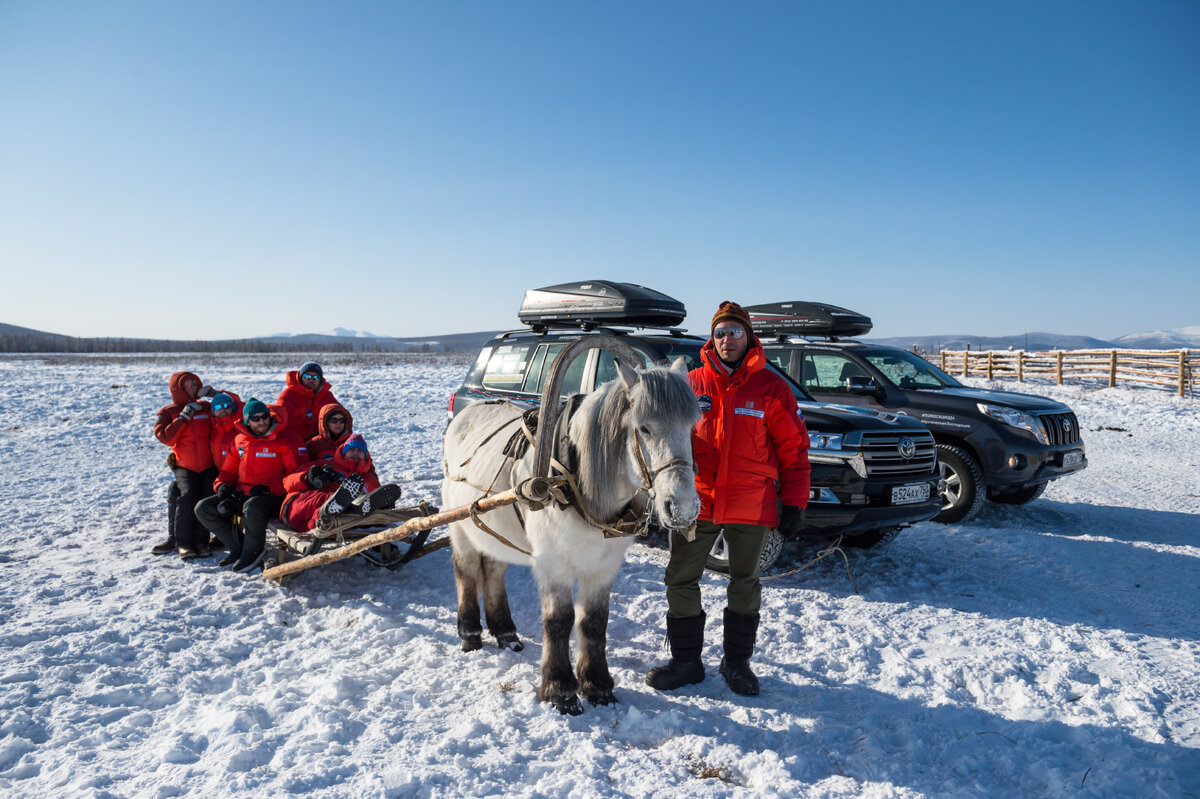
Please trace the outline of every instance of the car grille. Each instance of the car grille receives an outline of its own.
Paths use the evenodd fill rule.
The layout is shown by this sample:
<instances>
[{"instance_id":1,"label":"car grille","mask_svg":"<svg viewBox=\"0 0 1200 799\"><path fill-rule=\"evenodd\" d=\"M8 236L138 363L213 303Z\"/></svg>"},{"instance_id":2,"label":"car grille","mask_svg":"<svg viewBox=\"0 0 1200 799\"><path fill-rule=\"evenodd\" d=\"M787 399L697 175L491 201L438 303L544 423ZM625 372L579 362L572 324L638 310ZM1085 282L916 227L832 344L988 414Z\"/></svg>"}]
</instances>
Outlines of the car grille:
<instances>
[{"instance_id":1,"label":"car grille","mask_svg":"<svg viewBox=\"0 0 1200 799\"><path fill-rule=\"evenodd\" d=\"M1078 443L1081 439L1078 421L1074 413L1044 414L1038 415L1041 421L1047 437L1047 442L1051 445L1062 445Z\"/></svg>"},{"instance_id":2,"label":"car grille","mask_svg":"<svg viewBox=\"0 0 1200 799\"><path fill-rule=\"evenodd\" d=\"M936 460L936 452L934 438L928 431L908 433L876 433L868 432L863 434L862 447L868 476L877 477L924 477L932 474ZM911 439L916 446L916 450L912 458L906 459L900 454L900 441L906 438Z\"/></svg>"}]
</instances>

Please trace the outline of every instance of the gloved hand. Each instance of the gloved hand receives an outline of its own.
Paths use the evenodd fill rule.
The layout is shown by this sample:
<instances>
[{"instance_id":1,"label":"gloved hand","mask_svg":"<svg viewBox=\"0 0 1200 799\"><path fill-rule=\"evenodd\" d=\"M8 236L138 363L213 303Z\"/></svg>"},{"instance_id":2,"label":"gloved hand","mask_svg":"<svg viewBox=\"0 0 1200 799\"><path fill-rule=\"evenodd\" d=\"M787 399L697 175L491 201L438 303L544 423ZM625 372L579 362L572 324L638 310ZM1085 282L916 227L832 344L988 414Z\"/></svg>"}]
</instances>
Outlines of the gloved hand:
<instances>
[{"instance_id":1,"label":"gloved hand","mask_svg":"<svg viewBox=\"0 0 1200 799\"><path fill-rule=\"evenodd\" d=\"M785 538L797 537L804 528L804 510L798 506L784 505L781 512L778 524L779 533Z\"/></svg>"},{"instance_id":2,"label":"gloved hand","mask_svg":"<svg viewBox=\"0 0 1200 799\"><path fill-rule=\"evenodd\" d=\"M228 484L220 484L217 489L216 494L219 499L224 500L231 500L236 496L236 492L233 486Z\"/></svg>"},{"instance_id":3,"label":"gloved hand","mask_svg":"<svg viewBox=\"0 0 1200 799\"><path fill-rule=\"evenodd\" d=\"M317 490L323 489L328 481L326 471L328 467L324 465L314 465L309 467L305 477L305 480L310 487Z\"/></svg>"},{"instance_id":4,"label":"gloved hand","mask_svg":"<svg viewBox=\"0 0 1200 799\"><path fill-rule=\"evenodd\" d=\"M197 397L213 397L219 392L212 386L205 383L198 391Z\"/></svg>"},{"instance_id":5,"label":"gloved hand","mask_svg":"<svg viewBox=\"0 0 1200 799\"><path fill-rule=\"evenodd\" d=\"M179 412L179 417L185 420L190 421L196 412L202 409L202 406L198 403L194 402L190 402Z\"/></svg>"},{"instance_id":6,"label":"gloved hand","mask_svg":"<svg viewBox=\"0 0 1200 799\"><path fill-rule=\"evenodd\" d=\"M271 493L269 488L264 485L256 485L250 489L249 496L252 497L268 495Z\"/></svg>"}]
</instances>

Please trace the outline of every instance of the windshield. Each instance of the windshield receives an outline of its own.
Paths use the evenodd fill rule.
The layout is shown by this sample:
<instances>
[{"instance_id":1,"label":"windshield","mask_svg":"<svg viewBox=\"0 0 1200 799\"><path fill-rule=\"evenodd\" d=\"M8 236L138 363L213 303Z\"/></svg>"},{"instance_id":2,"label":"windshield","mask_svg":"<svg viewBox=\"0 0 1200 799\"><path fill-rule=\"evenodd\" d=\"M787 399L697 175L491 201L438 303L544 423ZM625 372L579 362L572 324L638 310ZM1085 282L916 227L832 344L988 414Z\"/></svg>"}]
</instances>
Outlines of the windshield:
<instances>
[{"instance_id":1,"label":"windshield","mask_svg":"<svg viewBox=\"0 0 1200 799\"><path fill-rule=\"evenodd\" d=\"M896 386L902 388L927 389L936 389L962 386L959 382L943 371L917 355L903 350L890 350L882 352L867 352L862 355Z\"/></svg>"}]
</instances>

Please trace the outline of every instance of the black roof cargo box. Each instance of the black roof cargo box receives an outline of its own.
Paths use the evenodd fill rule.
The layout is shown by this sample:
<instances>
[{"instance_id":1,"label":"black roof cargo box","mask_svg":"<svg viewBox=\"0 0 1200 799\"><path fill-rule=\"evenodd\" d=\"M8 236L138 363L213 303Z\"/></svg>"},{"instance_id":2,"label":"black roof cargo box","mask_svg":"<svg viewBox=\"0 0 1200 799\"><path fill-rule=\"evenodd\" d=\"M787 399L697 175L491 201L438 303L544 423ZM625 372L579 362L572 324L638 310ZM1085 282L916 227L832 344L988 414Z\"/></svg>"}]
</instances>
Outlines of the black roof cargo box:
<instances>
[{"instance_id":1,"label":"black roof cargo box","mask_svg":"<svg viewBox=\"0 0 1200 799\"><path fill-rule=\"evenodd\" d=\"M795 335L813 337L838 338L864 335L872 329L872 323L869 317L837 306L813 302L790 301L746 306L757 335Z\"/></svg>"},{"instance_id":2,"label":"black roof cargo box","mask_svg":"<svg viewBox=\"0 0 1200 799\"><path fill-rule=\"evenodd\" d=\"M566 283L527 291L517 316L521 322L536 327L584 327L602 325L619 325L662 328L677 326L686 316L686 310L682 302L654 290L634 284L603 280Z\"/></svg>"}]
</instances>

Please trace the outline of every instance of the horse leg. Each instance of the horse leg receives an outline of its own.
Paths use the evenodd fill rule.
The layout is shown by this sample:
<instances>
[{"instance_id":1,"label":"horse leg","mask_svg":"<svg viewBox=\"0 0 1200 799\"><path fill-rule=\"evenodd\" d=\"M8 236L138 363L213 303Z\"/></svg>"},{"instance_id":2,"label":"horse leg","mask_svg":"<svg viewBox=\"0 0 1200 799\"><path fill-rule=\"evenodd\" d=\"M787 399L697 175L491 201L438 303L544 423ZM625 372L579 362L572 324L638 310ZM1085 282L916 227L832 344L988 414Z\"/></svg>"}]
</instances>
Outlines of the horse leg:
<instances>
[{"instance_id":1,"label":"horse leg","mask_svg":"<svg viewBox=\"0 0 1200 799\"><path fill-rule=\"evenodd\" d=\"M521 652L524 647L517 634L515 624L511 615L505 582L508 564L488 557L482 556L482 564L484 611L489 632L495 637L499 647Z\"/></svg>"},{"instance_id":2,"label":"horse leg","mask_svg":"<svg viewBox=\"0 0 1200 799\"><path fill-rule=\"evenodd\" d=\"M483 557L478 551L471 547L465 535L456 535L452 530L452 559L458 599L457 620L457 629L460 640L460 648L465 652L479 650L482 646L482 628L480 618L479 596L483 575Z\"/></svg>"},{"instance_id":3,"label":"horse leg","mask_svg":"<svg viewBox=\"0 0 1200 799\"><path fill-rule=\"evenodd\" d=\"M576 672L580 686L580 692L592 705L607 705L617 702L612 690L615 684L608 667L606 653L606 636L612 583L611 579L598 586L591 581L581 580L577 608L578 620L578 655Z\"/></svg>"},{"instance_id":4,"label":"horse leg","mask_svg":"<svg viewBox=\"0 0 1200 799\"><path fill-rule=\"evenodd\" d=\"M571 668L570 655L570 640L575 615L570 584L559 583L540 586L543 627L543 652L541 664L541 682L539 688L539 701L549 701L561 714L578 715L584 710L577 697L578 683Z\"/></svg>"}]
</instances>

